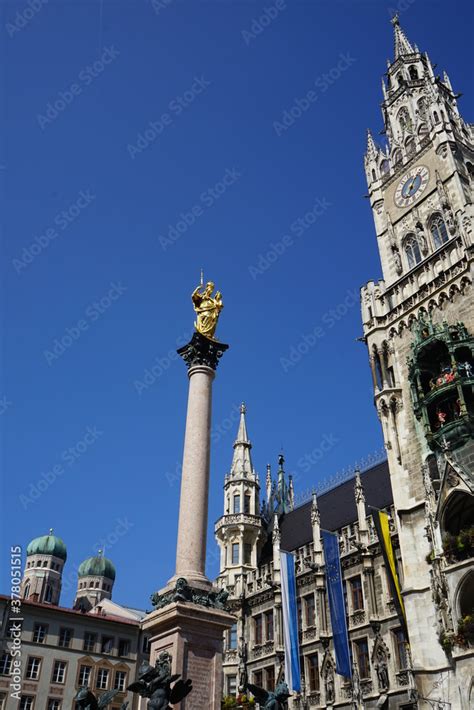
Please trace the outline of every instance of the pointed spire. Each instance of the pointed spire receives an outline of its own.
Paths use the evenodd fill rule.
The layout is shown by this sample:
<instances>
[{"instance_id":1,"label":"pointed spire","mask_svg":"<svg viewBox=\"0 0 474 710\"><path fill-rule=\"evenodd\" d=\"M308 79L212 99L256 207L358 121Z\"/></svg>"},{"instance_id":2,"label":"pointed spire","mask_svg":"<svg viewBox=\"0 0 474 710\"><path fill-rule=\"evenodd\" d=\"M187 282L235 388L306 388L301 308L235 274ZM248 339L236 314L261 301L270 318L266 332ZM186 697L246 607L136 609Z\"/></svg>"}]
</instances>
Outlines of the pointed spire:
<instances>
[{"instance_id":1,"label":"pointed spire","mask_svg":"<svg viewBox=\"0 0 474 710\"><path fill-rule=\"evenodd\" d=\"M312 494L311 517L311 522L313 526L315 525L319 525L320 523L320 514L318 506L316 493L314 490Z\"/></svg>"},{"instance_id":2,"label":"pointed spire","mask_svg":"<svg viewBox=\"0 0 474 710\"><path fill-rule=\"evenodd\" d=\"M290 510L294 510L294 490L293 479L292 475L289 475L288 496L289 500L289 504Z\"/></svg>"},{"instance_id":3,"label":"pointed spire","mask_svg":"<svg viewBox=\"0 0 474 710\"><path fill-rule=\"evenodd\" d=\"M452 92L453 91L451 83L448 75L446 71L443 71L443 82L446 87Z\"/></svg>"},{"instance_id":4,"label":"pointed spire","mask_svg":"<svg viewBox=\"0 0 474 710\"><path fill-rule=\"evenodd\" d=\"M416 51L407 38L399 23L399 17L397 12L392 19L391 22L394 28L395 59L398 59L401 55L411 54Z\"/></svg>"},{"instance_id":5,"label":"pointed spire","mask_svg":"<svg viewBox=\"0 0 474 710\"><path fill-rule=\"evenodd\" d=\"M270 501L271 494L272 490L272 485L271 468L270 464L267 464L266 471L266 490L267 502Z\"/></svg>"},{"instance_id":6,"label":"pointed spire","mask_svg":"<svg viewBox=\"0 0 474 710\"><path fill-rule=\"evenodd\" d=\"M237 437L233 445L234 451L230 474L232 476L245 476L255 473L252 464L250 452L252 446L248 436L245 417L246 411L246 407L243 402L240 408L240 419Z\"/></svg>"},{"instance_id":7,"label":"pointed spire","mask_svg":"<svg viewBox=\"0 0 474 710\"><path fill-rule=\"evenodd\" d=\"M370 129L367 129L367 142L366 155L369 160L375 158L379 150L374 141Z\"/></svg>"}]
</instances>

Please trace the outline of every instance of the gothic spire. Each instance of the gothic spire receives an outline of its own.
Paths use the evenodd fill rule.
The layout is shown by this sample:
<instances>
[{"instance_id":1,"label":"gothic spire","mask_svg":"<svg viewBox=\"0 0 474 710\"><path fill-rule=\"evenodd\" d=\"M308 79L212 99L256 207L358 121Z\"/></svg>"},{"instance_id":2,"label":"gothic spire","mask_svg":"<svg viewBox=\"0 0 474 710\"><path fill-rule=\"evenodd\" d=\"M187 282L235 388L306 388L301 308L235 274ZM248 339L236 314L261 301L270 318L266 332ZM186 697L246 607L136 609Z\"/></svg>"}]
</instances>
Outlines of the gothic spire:
<instances>
[{"instance_id":1,"label":"gothic spire","mask_svg":"<svg viewBox=\"0 0 474 710\"><path fill-rule=\"evenodd\" d=\"M250 452L252 446L248 437L245 416L246 412L246 408L243 402L240 408L240 419L237 437L234 443L234 451L230 474L232 476L244 476L254 473Z\"/></svg>"},{"instance_id":2,"label":"gothic spire","mask_svg":"<svg viewBox=\"0 0 474 710\"><path fill-rule=\"evenodd\" d=\"M367 141L366 156L366 160L375 159L380 149L375 143L370 129L367 129Z\"/></svg>"},{"instance_id":3,"label":"gothic spire","mask_svg":"<svg viewBox=\"0 0 474 710\"><path fill-rule=\"evenodd\" d=\"M395 60L399 58L400 56L414 53L415 49L409 41L399 23L399 18L398 13L394 15L391 21L394 29Z\"/></svg>"}]
</instances>

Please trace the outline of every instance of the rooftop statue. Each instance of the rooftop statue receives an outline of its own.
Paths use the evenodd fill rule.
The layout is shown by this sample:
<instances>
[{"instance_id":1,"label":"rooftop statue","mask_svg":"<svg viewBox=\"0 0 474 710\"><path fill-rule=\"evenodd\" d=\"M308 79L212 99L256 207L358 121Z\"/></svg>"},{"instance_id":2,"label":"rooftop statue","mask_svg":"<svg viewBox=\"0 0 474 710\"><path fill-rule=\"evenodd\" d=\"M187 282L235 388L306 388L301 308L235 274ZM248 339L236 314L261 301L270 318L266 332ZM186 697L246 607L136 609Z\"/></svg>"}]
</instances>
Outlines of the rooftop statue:
<instances>
[{"instance_id":1,"label":"rooftop statue","mask_svg":"<svg viewBox=\"0 0 474 710\"><path fill-rule=\"evenodd\" d=\"M179 674L171 675L171 655L165 651L158 656L154 667L144 660L140 666L138 680L128 686L127 690L137 693L142 697L149 698L147 706L148 710L172 710L170 706L181 702L192 691L192 681L189 679L185 681L181 680Z\"/></svg>"},{"instance_id":2,"label":"rooftop statue","mask_svg":"<svg viewBox=\"0 0 474 710\"><path fill-rule=\"evenodd\" d=\"M214 283L210 281L204 286L202 273L201 276L201 284L193 291L192 298L194 309L197 315L195 323L195 328L200 334L209 339L215 340L215 333L220 312L223 307L221 291L217 291L213 297Z\"/></svg>"},{"instance_id":3,"label":"rooftop statue","mask_svg":"<svg viewBox=\"0 0 474 710\"><path fill-rule=\"evenodd\" d=\"M262 710L286 710L287 706L287 702L286 702L291 695L287 685L285 682L279 682L273 692L272 692L251 684L247 684L247 689L250 690L259 704Z\"/></svg>"}]
</instances>

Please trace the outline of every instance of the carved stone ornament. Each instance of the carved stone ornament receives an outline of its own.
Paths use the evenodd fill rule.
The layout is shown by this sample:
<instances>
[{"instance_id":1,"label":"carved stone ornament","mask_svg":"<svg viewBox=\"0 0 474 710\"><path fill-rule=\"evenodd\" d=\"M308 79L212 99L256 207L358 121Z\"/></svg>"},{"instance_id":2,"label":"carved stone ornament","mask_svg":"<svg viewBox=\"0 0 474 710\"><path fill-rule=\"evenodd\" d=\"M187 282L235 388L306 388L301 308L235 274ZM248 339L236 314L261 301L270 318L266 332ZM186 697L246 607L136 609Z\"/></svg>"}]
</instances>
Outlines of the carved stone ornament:
<instances>
[{"instance_id":1,"label":"carved stone ornament","mask_svg":"<svg viewBox=\"0 0 474 710\"><path fill-rule=\"evenodd\" d=\"M208 607L219 609L227 609L227 601L229 594L225 589L207 591L194 589L188 585L187 580L183 578L179 578L176 582L174 589L160 594L157 592L151 595L151 601L155 609L160 609L174 602L186 602Z\"/></svg>"},{"instance_id":2,"label":"carved stone ornament","mask_svg":"<svg viewBox=\"0 0 474 710\"><path fill-rule=\"evenodd\" d=\"M228 349L228 345L217 341L211 340L200 333L196 331L193 335L190 342L176 351L184 360L188 369L195 366L201 365L216 370L218 363L224 352Z\"/></svg>"}]
</instances>

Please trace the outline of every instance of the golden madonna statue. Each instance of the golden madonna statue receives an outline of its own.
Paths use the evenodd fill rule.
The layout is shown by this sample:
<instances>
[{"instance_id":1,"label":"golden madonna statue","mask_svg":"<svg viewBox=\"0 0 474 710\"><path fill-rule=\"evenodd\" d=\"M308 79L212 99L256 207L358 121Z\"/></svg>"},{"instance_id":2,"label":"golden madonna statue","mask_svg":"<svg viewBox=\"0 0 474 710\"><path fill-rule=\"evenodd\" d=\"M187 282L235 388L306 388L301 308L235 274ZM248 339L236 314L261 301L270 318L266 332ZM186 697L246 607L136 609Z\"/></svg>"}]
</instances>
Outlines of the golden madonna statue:
<instances>
[{"instance_id":1,"label":"golden madonna statue","mask_svg":"<svg viewBox=\"0 0 474 710\"><path fill-rule=\"evenodd\" d=\"M205 337L215 341L215 333L220 312L223 307L222 295L220 291L216 291L215 296L212 295L214 288L214 283L210 281L204 285L201 278L201 284L196 288L192 294L192 298L193 304L197 317L194 325L197 331Z\"/></svg>"}]
</instances>

